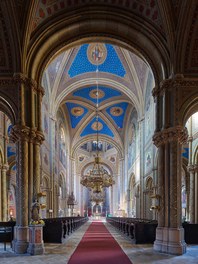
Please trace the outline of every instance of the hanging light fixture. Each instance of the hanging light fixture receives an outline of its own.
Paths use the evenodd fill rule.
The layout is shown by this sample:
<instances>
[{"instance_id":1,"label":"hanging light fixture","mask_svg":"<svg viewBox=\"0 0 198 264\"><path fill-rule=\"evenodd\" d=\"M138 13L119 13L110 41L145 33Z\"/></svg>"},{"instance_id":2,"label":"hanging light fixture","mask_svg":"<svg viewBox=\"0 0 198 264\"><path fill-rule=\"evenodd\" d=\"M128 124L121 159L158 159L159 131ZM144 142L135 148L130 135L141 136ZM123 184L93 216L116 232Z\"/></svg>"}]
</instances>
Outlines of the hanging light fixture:
<instances>
[{"instance_id":1,"label":"hanging light fixture","mask_svg":"<svg viewBox=\"0 0 198 264\"><path fill-rule=\"evenodd\" d=\"M105 202L105 196L103 192L95 193L92 192L90 197L90 201L93 202L95 202L96 205L100 205L98 204L103 203Z\"/></svg>"},{"instance_id":2,"label":"hanging light fixture","mask_svg":"<svg viewBox=\"0 0 198 264\"><path fill-rule=\"evenodd\" d=\"M91 189L95 193L100 193L104 187L108 187L112 186L115 182L112 175L109 174L100 163L99 150L99 109L98 111L99 105L99 95L100 93L98 85L98 64L100 57L101 52L100 52L98 43L97 45L96 43L95 49L95 53L94 55L96 63L96 90L95 94L96 100L96 154L95 161L93 167L93 169L89 171L86 175L83 175L80 182L84 186Z\"/></svg>"}]
</instances>

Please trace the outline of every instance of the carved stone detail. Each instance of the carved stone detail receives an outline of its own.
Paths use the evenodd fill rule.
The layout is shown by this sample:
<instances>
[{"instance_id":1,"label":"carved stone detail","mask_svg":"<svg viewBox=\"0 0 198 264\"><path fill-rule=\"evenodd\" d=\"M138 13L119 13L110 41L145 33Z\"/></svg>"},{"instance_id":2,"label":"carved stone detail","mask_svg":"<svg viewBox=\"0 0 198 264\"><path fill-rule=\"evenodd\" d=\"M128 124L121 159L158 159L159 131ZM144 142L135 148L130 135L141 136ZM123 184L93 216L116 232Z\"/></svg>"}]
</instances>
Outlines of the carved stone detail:
<instances>
[{"instance_id":1,"label":"carved stone detail","mask_svg":"<svg viewBox=\"0 0 198 264\"><path fill-rule=\"evenodd\" d=\"M193 173L194 173L198 172L198 165L194 164L196 165L191 165L193 164L189 165L188 168L187 166L188 172Z\"/></svg>"},{"instance_id":2,"label":"carved stone detail","mask_svg":"<svg viewBox=\"0 0 198 264\"><path fill-rule=\"evenodd\" d=\"M177 141L182 144L186 143L188 138L188 133L187 128L180 126L175 126L177 127L172 127L162 130L164 131L155 132L154 136L153 137L153 143L158 147L161 145L167 143L165 142Z\"/></svg>"},{"instance_id":3,"label":"carved stone detail","mask_svg":"<svg viewBox=\"0 0 198 264\"><path fill-rule=\"evenodd\" d=\"M38 86L37 89L37 90L42 96L42 98L45 94L45 91L43 87L42 86Z\"/></svg>"},{"instance_id":4,"label":"carved stone detail","mask_svg":"<svg viewBox=\"0 0 198 264\"><path fill-rule=\"evenodd\" d=\"M30 129L29 127L25 126L24 126L17 125L13 126L11 131L10 138L12 141L16 143L17 141L22 140L29 141Z\"/></svg>"},{"instance_id":5,"label":"carved stone detail","mask_svg":"<svg viewBox=\"0 0 198 264\"><path fill-rule=\"evenodd\" d=\"M23 83L24 84L29 87L33 87L33 88L37 89L37 83L36 81L32 79L27 77L25 74L21 73L15 73L13 79L14 83L19 84Z\"/></svg>"},{"instance_id":6,"label":"carved stone detail","mask_svg":"<svg viewBox=\"0 0 198 264\"><path fill-rule=\"evenodd\" d=\"M39 131L36 131L34 141L35 144L37 144L41 145L42 143L45 139L43 132Z\"/></svg>"}]
</instances>

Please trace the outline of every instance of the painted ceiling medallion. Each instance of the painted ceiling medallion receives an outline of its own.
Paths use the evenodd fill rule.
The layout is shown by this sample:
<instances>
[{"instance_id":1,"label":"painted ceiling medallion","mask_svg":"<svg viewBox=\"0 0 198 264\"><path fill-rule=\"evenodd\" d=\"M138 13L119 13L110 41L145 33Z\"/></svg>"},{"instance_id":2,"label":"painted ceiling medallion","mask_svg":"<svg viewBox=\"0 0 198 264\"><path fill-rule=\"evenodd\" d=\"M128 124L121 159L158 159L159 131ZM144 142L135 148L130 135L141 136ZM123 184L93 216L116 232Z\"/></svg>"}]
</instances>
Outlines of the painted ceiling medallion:
<instances>
[{"instance_id":1,"label":"painted ceiling medallion","mask_svg":"<svg viewBox=\"0 0 198 264\"><path fill-rule=\"evenodd\" d=\"M120 107L112 107L110 110L111 115L114 116L119 116L123 114L123 109Z\"/></svg>"},{"instance_id":2,"label":"painted ceiling medallion","mask_svg":"<svg viewBox=\"0 0 198 264\"><path fill-rule=\"evenodd\" d=\"M80 107L75 107L71 109L71 111L72 115L76 116L80 116L84 113L84 109Z\"/></svg>"},{"instance_id":3,"label":"painted ceiling medallion","mask_svg":"<svg viewBox=\"0 0 198 264\"><path fill-rule=\"evenodd\" d=\"M103 129L103 124L100 122L96 123L98 122L94 122L91 127L92 127L93 130L97 131L98 130L99 131ZM97 126L98 124L98 128Z\"/></svg>"},{"instance_id":4,"label":"painted ceiling medallion","mask_svg":"<svg viewBox=\"0 0 198 264\"><path fill-rule=\"evenodd\" d=\"M107 50L104 44L100 43L92 43L91 45L90 43L87 49L87 56L89 61L94 65L98 65L102 64L105 60L107 56Z\"/></svg>"},{"instance_id":5,"label":"painted ceiling medallion","mask_svg":"<svg viewBox=\"0 0 198 264\"><path fill-rule=\"evenodd\" d=\"M97 89L94 89L90 91L89 96L94 99L98 99L96 98L100 99L104 97L105 95L105 93L101 90L99 88L97 92Z\"/></svg>"}]
</instances>

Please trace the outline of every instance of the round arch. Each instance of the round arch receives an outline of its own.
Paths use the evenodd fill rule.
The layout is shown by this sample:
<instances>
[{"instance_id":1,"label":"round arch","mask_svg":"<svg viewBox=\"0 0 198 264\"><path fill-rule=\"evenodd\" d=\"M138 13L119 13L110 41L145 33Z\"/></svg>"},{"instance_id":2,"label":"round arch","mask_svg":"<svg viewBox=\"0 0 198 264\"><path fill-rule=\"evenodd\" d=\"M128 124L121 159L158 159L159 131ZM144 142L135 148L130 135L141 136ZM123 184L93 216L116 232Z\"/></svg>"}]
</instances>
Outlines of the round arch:
<instances>
[{"instance_id":1,"label":"round arch","mask_svg":"<svg viewBox=\"0 0 198 264\"><path fill-rule=\"evenodd\" d=\"M90 141L91 141L95 140L96 136L94 135L89 135L85 137L84 137L75 144L72 148L72 150L71 154L72 158L74 158L77 152L79 147L84 144ZM114 146L118 152L119 158L122 159L124 154L123 153L123 147L119 146L122 144L120 142L118 143L114 140L108 137L108 138L105 136L100 136L100 140L103 141L104 141Z\"/></svg>"},{"instance_id":2,"label":"round arch","mask_svg":"<svg viewBox=\"0 0 198 264\"><path fill-rule=\"evenodd\" d=\"M91 166L93 166L94 162L93 160L93 162L89 162L84 165L81 171L82 176L83 175L87 168ZM100 164L106 167L106 169L107 167L111 175L113 174L113 172L111 167L106 161L105 163L101 161Z\"/></svg>"},{"instance_id":3,"label":"round arch","mask_svg":"<svg viewBox=\"0 0 198 264\"><path fill-rule=\"evenodd\" d=\"M106 6L99 9L76 10L75 15L65 12L59 21L58 19L51 25L47 24L40 28L35 32L36 40L32 46L30 45L28 49L29 51L27 63L27 72L29 76L40 84L43 72L46 66L53 56L65 48L67 49L86 42L108 42L122 47L135 53L143 58L150 66L154 75L154 78L157 83L163 79L168 77L170 73L169 55L162 36L157 32L155 28L150 25L137 20L135 17L131 17L128 12L121 10L118 11L116 8L107 8ZM142 27L142 22L145 26ZM123 21L123 14L125 19ZM83 17L81 15L83 11Z\"/></svg>"},{"instance_id":4,"label":"round arch","mask_svg":"<svg viewBox=\"0 0 198 264\"><path fill-rule=\"evenodd\" d=\"M71 93L77 89L82 88L82 87L92 85L96 83L96 81L98 81L99 85L104 85L108 87L114 87L114 89L118 89L120 91L128 97L128 101L126 100L127 102L131 103L131 101L134 105L137 110L138 108L138 113L140 110L140 117L142 114L143 109L142 109L138 100L134 94L130 89L130 87L129 87L123 83L120 83L114 80L112 80L105 78L99 78L96 80L97 79L93 78L83 79L81 76L81 79L74 83L72 81L72 84L68 86L67 85L67 89L64 89L62 93L59 95L58 96L53 107L55 107L51 110L55 113L56 113L60 104L64 102L64 98L70 93Z\"/></svg>"},{"instance_id":5,"label":"round arch","mask_svg":"<svg viewBox=\"0 0 198 264\"><path fill-rule=\"evenodd\" d=\"M190 97L188 99L183 105L181 109L181 122L184 127L186 123L189 118L198 111L198 93L194 95L193 95Z\"/></svg>"},{"instance_id":6,"label":"round arch","mask_svg":"<svg viewBox=\"0 0 198 264\"><path fill-rule=\"evenodd\" d=\"M193 154L192 159L194 164L198 165L198 146L197 146L194 151Z\"/></svg>"},{"instance_id":7,"label":"round arch","mask_svg":"<svg viewBox=\"0 0 198 264\"><path fill-rule=\"evenodd\" d=\"M10 100L6 100L4 97L0 96L0 111L1 111L7 115L13 125L16 123L16 115L14 109L15 108L11 105L13 104L8 101Z\"/></svg>"}]
</instances>

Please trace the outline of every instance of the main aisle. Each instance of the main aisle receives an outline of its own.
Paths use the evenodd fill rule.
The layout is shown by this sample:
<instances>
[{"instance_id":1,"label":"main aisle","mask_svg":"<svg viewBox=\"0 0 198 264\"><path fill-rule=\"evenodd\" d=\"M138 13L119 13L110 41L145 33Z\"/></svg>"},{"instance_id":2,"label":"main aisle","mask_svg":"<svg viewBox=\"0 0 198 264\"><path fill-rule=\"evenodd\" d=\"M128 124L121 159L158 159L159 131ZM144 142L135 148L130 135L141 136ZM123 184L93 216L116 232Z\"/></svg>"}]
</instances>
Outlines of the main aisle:
<instances>
[{"instance_id":1,"label":"main aisle","mask_svg":"<svg viewBox=\"0 0 198 264\"><path fill-rule=\"evenodd\" d=\"M86 231L87 231L92 222L93 221L88 221L82 226L64 240L62 244L57 244L45 243L45 253L42 255L31 256L27 255L17 255L13 252L7 243L7 250L5 251L2 243L0 243L0 264L63 264L67 264L71 256L79 244ZM133 264L182 264L186 263L191 264L198 264L198 245L187 246L187 253L181 256L176 256L154 252L152 244L142 245L136 245L131 243L131 240L126 238L123 234L119 232L112 226L109 223L103 222L106 227L122 248ZM103 264L111 264L109 263L105 263L103 260ZM81 262L78 263L81 264ZM92 263L95 264L95 262Z\"/></svg>"},{"instance_id":2,"label":"main aisle","mask_svg":"<svg viewBox=\"0 0 198 264\"><path fill-rule=\"evenodd\" d=\"M112 236L102 222L93 222L89 227L69 261L69 264L102 264L106 263L113 264L130 264L131 262L127 256L123 251L117 242Z\"/></svg>"}]
</instances>

